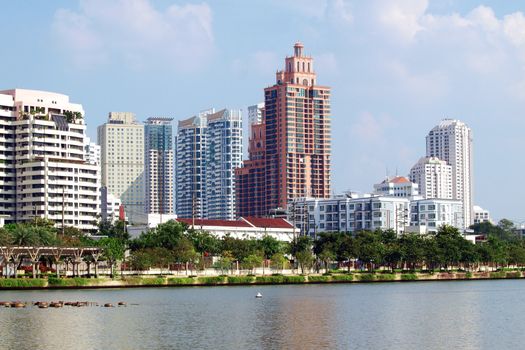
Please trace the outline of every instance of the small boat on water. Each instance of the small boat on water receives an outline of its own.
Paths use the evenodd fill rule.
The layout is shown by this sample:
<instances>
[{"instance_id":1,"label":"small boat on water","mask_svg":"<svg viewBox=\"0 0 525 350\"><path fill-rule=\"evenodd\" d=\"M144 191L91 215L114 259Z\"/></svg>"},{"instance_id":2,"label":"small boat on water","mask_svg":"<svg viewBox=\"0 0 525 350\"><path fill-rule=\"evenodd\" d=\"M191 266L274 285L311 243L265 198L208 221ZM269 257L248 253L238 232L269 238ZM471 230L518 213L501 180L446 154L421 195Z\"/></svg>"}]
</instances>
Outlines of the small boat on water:
<instances>
[{"instance_id":1,"label":"small boat on water","mask_svg":"<svg viewBox=\"0 0 525 350\"><path fill-rule=\"evenodd\" d=\"M261 293L259 292L258 292L255 297L256 298L262 298L263 297Z\"/></svg>"}]
</instances>

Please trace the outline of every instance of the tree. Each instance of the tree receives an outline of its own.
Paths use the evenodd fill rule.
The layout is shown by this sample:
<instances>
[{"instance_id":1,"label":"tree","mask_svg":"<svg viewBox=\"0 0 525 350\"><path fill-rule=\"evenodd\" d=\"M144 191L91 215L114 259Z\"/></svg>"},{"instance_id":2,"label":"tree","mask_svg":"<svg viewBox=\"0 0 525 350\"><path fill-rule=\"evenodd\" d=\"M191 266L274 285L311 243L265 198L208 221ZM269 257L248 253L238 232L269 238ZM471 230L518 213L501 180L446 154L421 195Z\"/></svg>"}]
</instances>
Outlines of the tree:
<instances>
[{"instance_id":1,"label":"tree","mask_svg":"<svg viewBox=\"0 0 525 350\"><path fill-rule=\"evenodd\" d=\"M232 252L224 251L221 256L214 265L214 267L219 269L221 270L221 274L226 274L224 273L231 269L231 266L234 260L233 255L230 253Z\"/></svg>"},{"instance_id":2,"label":"tree","mask_svg":"<svg viewBox=\"0 0 525 350\"><path fill-rule=\"evenodd\" d=\"M411 270L415 270L416 264L422 262L424 259L424 247L425 247L422 236L418 234L412 233L407 233L400 237L400 247L402 260L406 262L408 266Z\"/></svg>"},{"instance_id":3,"label":"tree","mask_svg":"<svg viewBox=\"0 0 525 350\"><path fill-rule=\"evenodd\" d=\"M315 259L310 249L306 250L304 250L296 252L296 258L300 268L301 268L301 273L304 274L306 269L306 271L309 271L312 267Z\"/></svg>"},{"instance_id":4,"label":"tree","mask_svg":"<svg viewBox=\"0 0 525 350\"><path fill-rule=\"evenodd\" d=\"M242 264L243 268L250 269L252 270L252 273L255 273L255 268L262 265L263 259L263 257L261 253L257 254L251 254L243 259Z\"/></svg>"},{"instance_id":5,"label":"tree","mask_svg":"<svg viewBox=\"0 0 525 350\"><path fill-rule=\"evenodd\" d=\"M381 241L381 237L380 232L360 231L356 237L356 250L357 256L360 261L364 263L370 263L370 269L374 270L374 264L380 264L382 260L383 248Z\"/></svg>"},{"instance_id":6,"label":"tree","mask_svg":"<svg viewBox=\"0 0 525 350\"><path fill-rule=\"evenodd\" d=\"M0 228L0 246L5 246L13 244L14 239L11 233L12 232L10 232L4 228Z\"/></svg>"},{"instance_id":7,"label":"tree","mask_svg":"<svg viewBox=\"0 0 525 350\"><path fill-rule=\"evenodd\" d=\"M319 259L324 263L325 267L325 272L329 273L329 266L332 261L335 260L336 256L332 249L327 248L324 250L319 254L318 255Z\"/></svg>"},{"instance_id":8,"label":"tree","mask_svg":"<svg viewBox=\"0 0 525 350\"><path fill-rule=\"evenodd\" d=\"M262 239L258 241L258 244L260 249L263 253L265 259L269 259L275 254L279 252L281 252L282 248L281 242L280 242L275 238L271 236L267 235L265 235Z\"/></svg>"},{"instance_id":9,"label":"tree","mask_svg":"<svg viewBox=\"0 0 525 350\"><path fill-rule=\"evenodd\" d=\"M351 260L356 258L357 254L357 249L354 238L349 234L342 234L341 241L336 250L338 260L341 261L347 260L347 266L349 272L351 265Z\"/></svg>"},{"instance_id":10,"label":"tree","mask_svg":"<svg viewBox=\"0 0 525 350\"><path fill-rule=\"evenodd\" d=\"M153 258L152 254L150 249L143 249L139 250L133 251L130 257L130 264L133 270L140 271L144 271L150 269L154 265Z\"/></svg>"},{"instance_id":11,"label":"tree","mask_svg":"<svg viewBox=\"0 0 525 350\"><path fill-rule=\"evenodd\" d=\"M185 264L185 270L187 275L189 263L194 262L196 258L197 254L195 250L191 241L187 237L182 237L176 241L173 250L173 254L174 258L177 262Z\"/></svg>"},{"instance_id":12,"label":"tree","mask_svg":"<svg viewBox=\"0 0 525 350\"><path fill-rule=\"evenodd\" d=\"M288 261L285 257L281 252L277 252L271 256L271 267L276 270L278 271L282 271L285 267L285 265Z\"/></svg>"},{"instance_id":13,"label":"tree","mask_svg":"<svg viewBox=\"0 0 525 350\"><path fill-rule=\"evenodd\" d=\"M209 254L213 255L219 253L219 240L208 232L200 230L196 230L190 229L188 232L188 236L192 243L196 251L200 254L202 267L204 269L206 268L205 263L205 257Z\"/></svg>"},{"instance_id":14,"label":"tree","mask_svg":"<svg viewBox=\"0 0 525 350\"><path fill-rule=\"evenodd\" d=\"M109 238L104 238L99 241L99 245L103 248L103 257L109 262L111 271L110 273L112 279L114 276L114 269L118 261L122 261L124 259L125 247L124 243L120 239L107 237Z\"/></svg>"}]
</instances>

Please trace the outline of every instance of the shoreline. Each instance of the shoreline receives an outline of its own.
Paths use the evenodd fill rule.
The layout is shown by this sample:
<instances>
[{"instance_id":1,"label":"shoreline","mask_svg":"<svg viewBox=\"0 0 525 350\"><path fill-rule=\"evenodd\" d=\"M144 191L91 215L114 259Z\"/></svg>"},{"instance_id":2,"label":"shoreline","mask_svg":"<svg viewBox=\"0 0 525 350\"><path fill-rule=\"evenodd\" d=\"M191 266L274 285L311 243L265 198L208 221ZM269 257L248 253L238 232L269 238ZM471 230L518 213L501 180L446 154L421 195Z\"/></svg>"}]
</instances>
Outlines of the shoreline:
<instances>
[{"instance_id":1,"label":"shoreline","mask_svg":"<svg viewBox=\"0 0 525 350\"><path fill-rule=\"evenodd\" d=\"M313 274L309 275L265 275L251 276L247 275L227 276L174 277L170 276L154 277L138 276L113 279L107 278L75 278L47 279L43 278L37 279L22 278L12 279L0 279L0 291L11 290L57 290L80 289L101 289L159 287L163 288L176 287L196 287L270 285L348 284L357 283L415 282L446 281L467 281L513 279L524 279L524 271L496 271L494 272L455 272L449 273L443 272L431 273L369 273L365 272L351 273L340 273L328 275Z\"/></svg>"}]
</instances>

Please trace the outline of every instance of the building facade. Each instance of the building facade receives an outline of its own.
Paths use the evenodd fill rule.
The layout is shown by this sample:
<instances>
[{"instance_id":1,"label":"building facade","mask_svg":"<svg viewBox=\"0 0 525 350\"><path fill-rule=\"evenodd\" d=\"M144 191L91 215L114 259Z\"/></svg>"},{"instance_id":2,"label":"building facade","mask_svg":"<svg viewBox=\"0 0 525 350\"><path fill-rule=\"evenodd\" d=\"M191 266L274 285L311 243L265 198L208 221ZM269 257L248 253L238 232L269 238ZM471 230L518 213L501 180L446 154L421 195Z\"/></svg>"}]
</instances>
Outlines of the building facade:
<instances>
[{"instance_id":1,"label":"building facade","mask_svg":"<svg viewBox=\"0 0 525 350\"><path fill-rule=\"evenodd\" d=\"M410 224L411 228L418 228L414 231L422 233L436 233L439 228L444 225L453 226L461 231L464 229L463 214L463 207L461 201L448 199L423 199L419 200L410 201Z\"/></svg>"},{"instance_id":2,"label":"building facade","mask_svg":"<svg viewBox=\"0 0 525 350\"><path fill-rule=\"evenodd\" d=\"M236 173L238 186L236 190L237 202L237 215L242 216L264 216L276 208L286 208L293 199L303 197L328 198L330 194L330 160L331 152L330 129L330 87L317 85L317 77L314 71L312 58L303 54L303 44L295 43L293 56L285 58L285 70L277 72L275 85L264 89L265 97L263 119L261 123L264 132L252 124L252 135L258 137L264 137L264 142L257 142L253 148L250 141L249 159Z\"/></svg>"},{"instance_id":3,"label":"building facade","mask_svg":"<svg viewBox=\"0 0 525 350\"><path fill-rule=\"evenodd\" d=\"M361 197L351 197L343 195L328 199L304 198L295 199L289 207L289 213L288 220L299 228L302 234L313 236L322 232L355 232L363 230L373 231L377 229L387 230L391 229L402 234L409 223L409 199L401 197L365 195Z\"/></svg>"},{"instance_id":4,"label":"building facade","mask_svg":"<svg viewBox=\"0 0 525 350\"><path fill-rule=\"evenodd\" d=\"M463 220L465 227L469 227L473 222L473 176L472 133L469 127L464 123L458 120L446 119L431 130L426 138L427 157L436 157L447 162L452 168L452 187L453 199L460 200L463 204Z\"/></svg>"},{"instance_id":5,"label":"building facade","mask_svg":"<svg viewBox=\"0 0 525 350\"><path fill-rule=\"evenodd\" d=\"M248 117L247 115L248 127L248 135L252 135L252 125L258 124L262 124L263 117L264 103L263 104L262 102L255 105L248 106L247 109Z\"/></svg>"},{"instance_id":6,"label":"building facade","mask_svg":"<svg viewBox=\"0 0 525 350\"><path fill-rule=\"evenodd\" d=\"M233 220L235 216L235 169L242 165L242 116L239 110L224 109L217 112L211 109L191 118L179 122L176 144L177 184L177 216L186 218Z\"/></svg>"},{"instance_id":7,"label":"building facade","mask_svg":"<svg viewBox=\"0 0 525 350\"><path fill-rule=\"evenodd\" d=\"M172 118L156 118L148 118L145 124L145 177L146 199L146 213L151 214L174 214L174 209L173 187L174 185L174 161L173 138Z\"/></svg>"},{"instance_id":8,"label":"building facade","mask_svg":"<svg viewBox=\"0 0 525 350\"><path fill-rule=\"evenodd\" d=\"M391 196L398 197L411 198L415 197L419 195L418 184L411 181L405 177L401 176L396 176L394 177L389 177L382 182L374 185L374 194L381 196Z\"/></svg>"},{"instance_id":9,"label":"building facade","mask_svg":"<svg viewBox=\"0 0 525 350\"><path fill-rule=\"evenodd\" d=\"M144 165L144 126L137 121L133 113L125 112L110 112L106 123L97 128L97 142L101 147L101 165L102 175L101 182L111 195L119 198L124 207L128 220L133 223L137 217L143 216L145 208Z\"/></svg>"},{"instance_id":10,"label":"building facade","mask_svg":"<svg viewBox=\"0 0 525 350\"><path fill-rule=\"evenodd\" d=\"M474 224L480 223L487 222L493 223L493 221L488 210L486 210L479 206L475 205L473 208L474 216Z\"/></svg>"},{"instance_id":11,"label":"building facade","mask_svg":"<svg viewBox=\"0 0 525 350\"><path fill-rule=\"evenodd\" d=\"M409 176L410 180L411 181L418 184L420 194L424 198L432 198L451 199L453 198L452 175L452 167L446 163L446 162L435 157L423 157L411 168Z\"/></svg>"},{"instance_id":12,"label":"building facade","mask_svg":"<svg viewBox=\"0 0 525 350\"><path fill-rule=\"evenodd\" d=\"M100 210L100 178L98 165L89 163L85 150L86 137L85 132L84 112L81 104L71 103L66 95L42 91L19 89L0 91L0 112L2 136L5 140L4 161L0 171L0 176L4 178L1 208L3 215L10 216L5 222L29 222L37 217L52 220L58 227L73 226L85 231L92 231L96 229L96 223Z\"/></svg>"}]
</instances>

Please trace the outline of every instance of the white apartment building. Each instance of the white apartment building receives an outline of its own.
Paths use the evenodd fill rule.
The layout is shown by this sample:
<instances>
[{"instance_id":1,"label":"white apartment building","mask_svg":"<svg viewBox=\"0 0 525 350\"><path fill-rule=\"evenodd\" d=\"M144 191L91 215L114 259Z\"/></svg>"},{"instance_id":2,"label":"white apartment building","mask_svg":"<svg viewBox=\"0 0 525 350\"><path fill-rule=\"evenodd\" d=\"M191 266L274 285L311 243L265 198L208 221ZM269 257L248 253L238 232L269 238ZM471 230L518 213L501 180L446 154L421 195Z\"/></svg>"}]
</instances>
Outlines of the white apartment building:
<instances>
[{"instance_id":1,"label":"white apartment building","mask_svg":"<svg viewBox=\"0 0 525 350\"><path fill-rule=\"evenodd\" d=\"M176 177L177 215L181 218L191 218L231 220L235 219L235 175L234 170L242 166L242 116L240 111L225 109L216 112L212 109L191 118L179 122L176 140Z\"/></svg>"},{"instance_id":2,"label":"white apartment building","mask_svg":"<svg viewBox=\"0 0 525 350\"><path fill-rule=\"evenodd\" d=\"M427 157L436 157L447 162L452 168L452 185L453 199L460 200L463 204L463 219L465 228L470 226L473 222L473 193L472 140L472 133L466 124L458 120L445 119L438 125L431 130L426 138Z\"/></svg>"},{"instance_id":3,"label":"white apartment building","mask_svg":"<svg viewBox=\"0 0 525 350\"><path fill-rule=\"evenodd\" d=\"M85 152L86 160L88 163L93 164L100 165L101 159L101 146L91 141L92 140L88 137L85 138L84 148Z\"/></svg>"},{"instance_id":4,"label":"white apartment building","mask_svg":"<svg viewBox=\"0 0 525 350\"><path fill-rule=\"evenodd\" d=\"M97 142L101 147L101 162L102 176L101 180L102 186L106 187L111 194L119 198L124 206L128 220L133 223L136 218L143 218L145 210L144 165L144 126L137 121L133 113L125 112L109 112L108 121L97 128Z\"/></svg>"},{"instance_id":5,"label":"white apartment building","mask_svg":"<svg viewBox=\"0 0 525 350\"><path fill-rule=\"evenodd\" d=\"M383 182L374 185L374 194L381 196L391 196L398 197L411 198L415 197L419 195L418 184L411 181L405 177L401 176L396 176L394 177L387 177Z\"/></svg>"},{"instance_id":6,"label":"white apartment building","mask_svg":"<svg viewBox=\"0 0 525 350\"><path fill-rule=\"evenodd\" d=\"M452 168L447 162L434 157L423 157L411 168L409 176L410 180L411 181L418 184L419 192L423 198L432 198L451 199L453 198L452 175Z\"/></svg>"},{"instance_id":7,"label":"white apartment building","mask_svg":"<svg viewBox=\"0 0 525 350\"><path fill-rule=\"evenodd\" d=\"M2 169L4 180L4 186L8 186L2 196L4 213L10 216L9 222L27 222L39 217L54 221L58 227L73 226L85 231L95 230L100 203L99 186L99 170L97 164L89 164L85 152L85 134L84 111L80 104L71 103L68 96L50 92L20 89L0 91L2 130L5 141L4 146L5 165ZM13 184L11 174L16 178L16 186ZM11 210L6 210L8 203Z\"/></svg>"},{"instance_id":8,"label":"white apartment building","mask_svg":"<svg viewBox=\"0 0 525 350\"><path fill-rule=\"evenodd\" d=\"M473 208L474 216L474 224L480 223L487 222L493 223L493 221L488 210L486 210L479 206L475 205Z\"/></svg>"},{"instance_id":9,"label":"white apartment building","mask_svg":"<svg viewBox=\"0 0 525 350\"><path fill-rule=\"evenodd\" d=\"M449 199L423 199L419 200L414 200L410 202L410 227L407 231L423 233L436 233L441 226L446 225L455 227L461 231L464 229L463 214L463 207L461 201Z\"/></svg>"},{"instance_id":10,"label":"white apartment building","mask_svg":"<svg viewBox=\"0 0 525 350\"><path fill-rule=\"evenodd\" d=\"M264 106L264 102L262 102L255 105L249 106L248 106L247 110L248 128L248 135L252 135L252 125L256 124L260 124L262 121Z\"/></svg>"},{"instance_id":11,"label":"white apartment building","mask_svg":"<svg viewBox=\"0 0 525 350\"><path fill-rule=\"evenodd\" d=\"M120 216L120 210L121 202L119 198L109 193L106 187L101 187L101 221L107 221L114 222L118 220Z\"/></svg>"},{"instance_id":12,"label":"white apartment building","mask_svg":"<svg viewBox=\"0 0 525 350\"><path fill-rule=\"evenodd\" d=\"M362 230L368 230L373 231L377 229L387 230L392 229L399 233L403 233L409 222L409 199L401 197L364 195L360 197L341 195L329 199L309 198L299 198L293 201L288 210L288 221L300 229L302 233L313 236L321 232L356 232Z\"/></svg>"}]
</instances>

